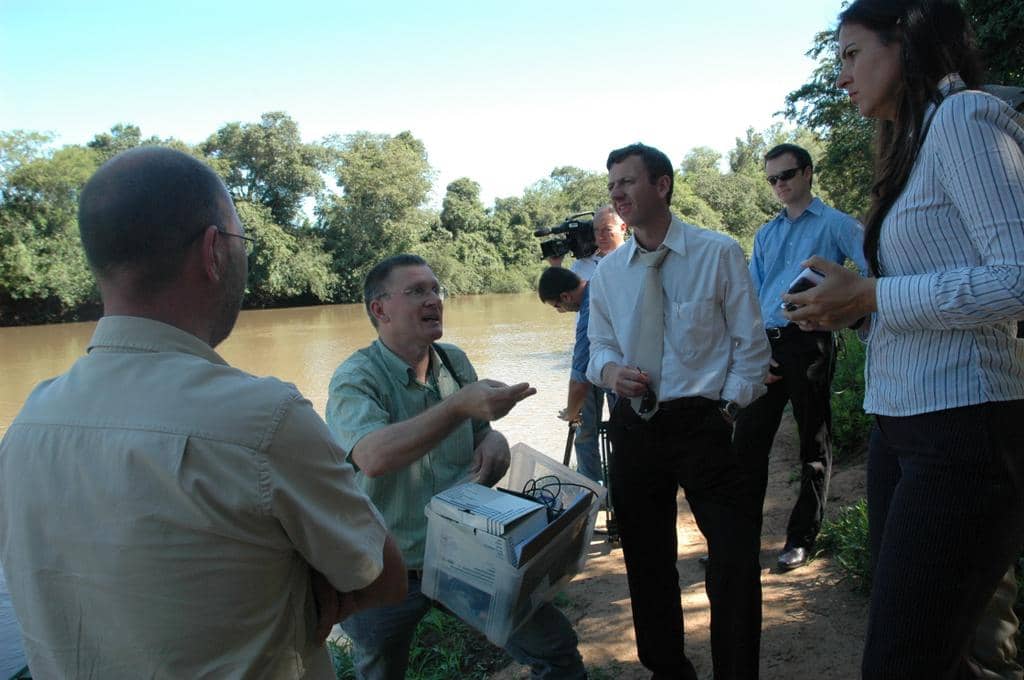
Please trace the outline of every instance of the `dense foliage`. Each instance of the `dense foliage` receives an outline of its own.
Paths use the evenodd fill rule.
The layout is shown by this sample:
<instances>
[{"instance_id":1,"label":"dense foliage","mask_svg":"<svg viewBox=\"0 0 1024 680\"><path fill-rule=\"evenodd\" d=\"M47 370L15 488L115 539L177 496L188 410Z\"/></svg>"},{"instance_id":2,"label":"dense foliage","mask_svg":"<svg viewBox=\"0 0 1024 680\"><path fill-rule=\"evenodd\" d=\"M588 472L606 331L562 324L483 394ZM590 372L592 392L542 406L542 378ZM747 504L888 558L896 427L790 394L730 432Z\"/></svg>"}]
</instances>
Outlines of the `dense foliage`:
<instances>
[{"instance_id":1,"label":"dense foliage","mask_svg":"<svg viewBox=\"0 0 1024 680\"><path fill-rule=\"evenodd\" d=\"M388 135L365 132L330 136L316 143L303 143L297 123L283 112L269 112L254 123L229 122L194 148L175 139L144 138L138 126L120 123L85 144L52 148L50 136L31 131L0 132L0 325L93 317L100 309L97 291L78 243L76 208L78 193L91 172L116 153L147 143L173 146L208 162L222 177L257 248L250 265L247 305L259 307L359 300L363 275L378 259L397 252L416 251L427 258L453 294L529 291L543 266L534 229L555 225L571 213L596 209L607 200L605 173L560 166L516 196L497 199L489 209L481 203L479 183L465 176L448 184L439 212L427 203L435 179L424 144L409 131ZM686 220L730 233L749 249L753 233L777 208L762 176L761 157L770 144L792 139L820 147L807 131L787 132L778 125L761 134L749 129L728 157L729 169L723 173L718 153L697 148L681 162L672 208Z\"/></svg>"},{"instance_id":2,"label":"dense foliage","mask_svg":"<svg viewBox=\"0 0 1024 680\"><path fill-rule=\"evenodd\" d=\"M481 203L479 186L472 178L458 178L448 185L439 211L428 200L435 178L424 144L408 130L393 136L362 131L303 143L297 123L284 112L268 112L254 123L228 122L195 147L174 139L144 138L138 126L120 123L85 144L54 148L51 135L27 130L0 131L0 325L95 317L99 311L98 293L78 244L76 202L83 183L100 164L118 152L143 144L166 144L206 160L220 173L236 201L241 218L257 242L248 285L247 305L259 307L359 300L361 279L376 260L399 251L414 251L426 256L452 293L524 291L530 289L543 267L533 229L556 224L572 213L594 209L607 200L605 173L560 166L516 196L498 198L490 208ZM872 176L871 124L861 118L834 84L838 70L833 30L818 33L808 54L819 62L809 81L786 97L784 114L797 128L747 129L726 157L706 147L694 148L679 161L672 209L689 222L729 233L749 251L754 233L779 207L763 177L763 153L774 144L791 140L810 149L817 166L815 191L830 203L857 217L865 214ZM993 82L1024 85L1024 0L961 0L975 23L980 47Z\"/></svg>"}]
</instances>

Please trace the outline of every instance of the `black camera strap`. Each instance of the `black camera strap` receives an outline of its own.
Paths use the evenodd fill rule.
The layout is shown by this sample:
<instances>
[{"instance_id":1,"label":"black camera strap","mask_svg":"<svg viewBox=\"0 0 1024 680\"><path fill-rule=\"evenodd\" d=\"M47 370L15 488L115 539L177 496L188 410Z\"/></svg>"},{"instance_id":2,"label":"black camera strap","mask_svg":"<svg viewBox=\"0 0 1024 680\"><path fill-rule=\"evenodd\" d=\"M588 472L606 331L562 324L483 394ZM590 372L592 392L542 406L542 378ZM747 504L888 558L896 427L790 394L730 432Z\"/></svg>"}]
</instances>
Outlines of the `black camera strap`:
<instances>
[{"instance_id":1,"label":"black camera strap","mask_svg":"<svg viewBox=\"0 0 1024 680\"><path fill-rule=\"evenodd\" d=\"M454 368L446 351L437 343L433 343L432 347L444 366L453 378L458 386L460 389L465 385L465 381L460 377Z\"/></svg>"}]
</instances>

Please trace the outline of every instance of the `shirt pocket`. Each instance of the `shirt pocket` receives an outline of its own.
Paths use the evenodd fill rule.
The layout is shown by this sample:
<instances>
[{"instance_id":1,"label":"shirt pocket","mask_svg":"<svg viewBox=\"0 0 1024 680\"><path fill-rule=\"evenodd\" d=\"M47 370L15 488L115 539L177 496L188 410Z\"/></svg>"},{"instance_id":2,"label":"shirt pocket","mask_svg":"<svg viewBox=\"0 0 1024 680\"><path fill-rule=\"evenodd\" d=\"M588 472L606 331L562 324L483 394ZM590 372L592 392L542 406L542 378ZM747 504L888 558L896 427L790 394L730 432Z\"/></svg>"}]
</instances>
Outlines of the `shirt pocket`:
<instances>
[{"instance_id":1,"label":"shirt pocket","mask_svg":"<svg viewBox=\"0 0 1024 680\"><path fill-rule=\"evenodd\" d=\"M685 360L694 358L708 350L712 339L721 335L721 315L716 313L719 306L709 299L683 302L670 302L666 322L667 335L665 345L669 348L681 359Z\"/></svg>"}]
</instances>

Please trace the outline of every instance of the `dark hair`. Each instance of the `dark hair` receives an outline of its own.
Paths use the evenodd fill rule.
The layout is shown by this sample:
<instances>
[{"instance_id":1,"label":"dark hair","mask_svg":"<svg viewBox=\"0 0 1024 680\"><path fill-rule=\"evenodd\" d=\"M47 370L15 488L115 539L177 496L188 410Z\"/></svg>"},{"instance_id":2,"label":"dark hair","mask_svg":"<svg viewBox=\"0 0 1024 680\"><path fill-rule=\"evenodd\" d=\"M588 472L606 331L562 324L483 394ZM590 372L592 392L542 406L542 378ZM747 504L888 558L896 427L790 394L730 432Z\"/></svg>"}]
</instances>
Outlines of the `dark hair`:
<instances>
[{"instance_id":1,"label":"dark hair","mask_svg":"<svg viewBox=\"0 0 1024 680\"><path fill-rule=\"evenodd\" d=\"M86 183L80 195L78 216L80 237L89 265L100 279L119 269L130 269L139 277L136 284L156 292L181 273L186 249L205 228L214 225L224 228L230 219L230 198L223 182L213 170L192 156L170 148L150 146L136 148L116 155L101 166Z\"/></svg>"},{"instance_id":2,"label":"dark hair","mask_svg":"<svg viewBox=\"0 0 1024 680\"><path fill-rule=\"evenodd\" d=\"M665 176L669 177L669 189L665 202L670 205L674 187L674 171L671 163L666 155L658 149L640 143L636 143L613 151L607 157L606 169L611 169L612 165L621 162L627 158L635 155L639 156L648 172L650 183L654 184L660 177Z\"/></svg>"},{"instance_id":3,"label":"dark hair","mask_svg":"<svg viewBox=\"0 0 1024 680\"><path fill-rule=\"evenodd\" d=\"M981 82L982 72L969 22L957 0L855 0L839 17L839 25L855 24L872 31L885 46L896 42L900 44L901 77L895 121L879 121L876 132L876 158L875 181L871 191L872 203L865 224L864 254L874 275L881 276L878 248L882 221L905 186L918 155L925 130L924 114L930 104L938 105L944 96L937 89L940 80L950 73L958 73L968 88L977 88Z\"/></svg>"},{"instance_id":4,"label":"dark hair","mask_svg":"<svg viewBox=\"0 0 1024 680\"><path fill-rule=\"evenodd\" d=\"M768 151L764 157L764 162L775 159L787 154L793 155L801 169L809 167L813 169L813 162L809 152L805 149L795 144L787 143L777 145Z\"/></svg>"},{"instance_id":5,"label":"dark hair","mask_svg":"<svg viewBox=\"0 0 1024 680\"><path fill-rule=\"evenodd\" d=\"M575 290L583 280L577 274L568 269L560 267L549 267L542 274L538 283L538 292L540 300L545 303L558 300L561 294Z\"/></svg>"},{"instance_id":6,"label":"dark hair","mask_svg":"<svg viewBox=\"0 0 1024 680\"><path fill-rule=\"evenodd\" d=\"M413 266L430 266L423 258L414 254L403 253L391 256L375 265L366 276L363 287L363 296L365 308L372 324L376 327L377 322L370 310L370 303L386 294L385 285L392 271L398 267Z\"/></svg>"}]
</instances>

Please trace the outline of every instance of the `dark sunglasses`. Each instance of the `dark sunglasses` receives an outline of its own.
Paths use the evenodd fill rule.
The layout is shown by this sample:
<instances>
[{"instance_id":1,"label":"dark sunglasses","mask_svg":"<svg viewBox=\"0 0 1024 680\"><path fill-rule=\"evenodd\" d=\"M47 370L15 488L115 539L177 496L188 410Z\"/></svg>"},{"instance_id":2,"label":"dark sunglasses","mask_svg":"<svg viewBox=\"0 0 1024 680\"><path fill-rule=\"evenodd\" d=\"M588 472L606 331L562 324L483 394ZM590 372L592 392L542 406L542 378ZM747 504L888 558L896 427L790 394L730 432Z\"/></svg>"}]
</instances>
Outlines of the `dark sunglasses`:
<instances>
[{"instance_id":1,"label":"dark sunglasses","mask_svg":"<svg viewBox=\"0 0 1024 680\"><path fill-rule=\"evenodd\" d=\"M803 171L807 166L802 166L800 167L788 169L776 175L769 175L766 179L770 185L775 186L779 180L787 181L793 178L798 173Z\"/></svg>"}]
</instances>

